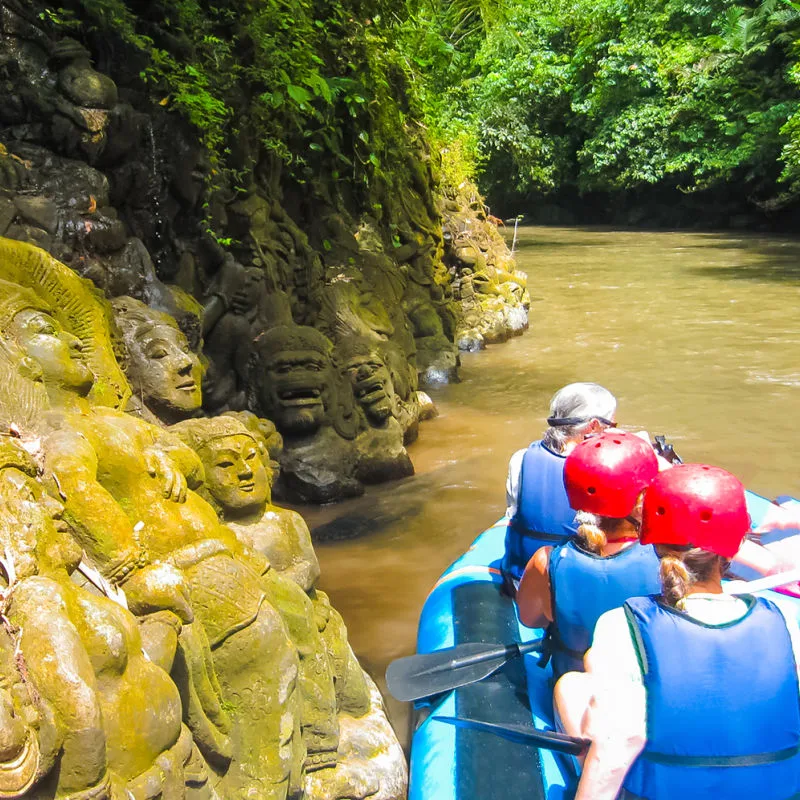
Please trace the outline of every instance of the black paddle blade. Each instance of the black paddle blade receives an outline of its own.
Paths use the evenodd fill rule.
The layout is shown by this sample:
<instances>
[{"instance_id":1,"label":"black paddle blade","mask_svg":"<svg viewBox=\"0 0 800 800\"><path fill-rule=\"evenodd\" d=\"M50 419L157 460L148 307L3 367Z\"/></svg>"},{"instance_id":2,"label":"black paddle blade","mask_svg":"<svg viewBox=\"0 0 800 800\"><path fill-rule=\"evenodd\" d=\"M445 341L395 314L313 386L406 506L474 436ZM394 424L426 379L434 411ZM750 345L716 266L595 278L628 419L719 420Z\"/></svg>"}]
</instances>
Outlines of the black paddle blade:
<instances>
[{"instance_id":1,"label":"black paddle blade","mask_svg":"<svg viewBox=\"0 0 800 800\"><path fill-rule=\"evenodd\" d=\"M523 645L513 644L505 646L495 644L467 643L426 654L420 654L395 660L388 667L386 673L387 688L395 699L406 702L432 696L481 680L493 674L512 658L522 653L538 649L541 645L540 641Z\"/></svg>"},{"instance_id":2,"label":"black paddle blade","mask_svg":"<svg viewBox=\"0 0 800 800\"><path fill-rule=\"evenodd\" d=\"M516 743L520 743L571 755L582 755L592 743L588 740L582 739L551 731L540 731L535 728L511 724L507 725L502 725L469 718L461 718L442 716L434 716L432 720L448 723L458 727L477 730L490 733Z\"/></svg>"}]
</instances>

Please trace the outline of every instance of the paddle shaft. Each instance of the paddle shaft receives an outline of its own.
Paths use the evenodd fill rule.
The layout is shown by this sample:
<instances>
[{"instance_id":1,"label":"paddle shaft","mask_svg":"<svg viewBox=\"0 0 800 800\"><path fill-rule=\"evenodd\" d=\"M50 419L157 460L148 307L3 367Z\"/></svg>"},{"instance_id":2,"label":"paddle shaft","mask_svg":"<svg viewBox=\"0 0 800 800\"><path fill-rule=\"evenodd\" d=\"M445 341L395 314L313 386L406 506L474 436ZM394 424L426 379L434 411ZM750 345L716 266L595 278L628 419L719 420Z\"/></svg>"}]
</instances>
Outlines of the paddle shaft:
<instances>
[{"instance_id":1,"label":"paddle shaft","mask_svg":"<svg viewBox=\"0 0 800 800\"><path fill-rule=\"evenodd\" d=\"M745 582L742 586L734 585L728 591L727 587L723 586L723 591L727 594L737 595L753 593L777 588L800 580L800 568L796 568L779 574L767 576L759 579Z\"/></svg>"},{"instance_id":2,"label":"paddle shaft","mask_svg":"<svg viewBox=\"0 0 800 800\"><path fill-rule=\"evenodd\" d=\"M530 727L510 724L504 725L484 721L471 718L443 716L436 715L430 720L451 724L460 728L476 730L499 736L513 742L529 745L534 745L543 749L548 749L571 755L583 755L588 749L592 741L552 731L540 731Z\"/></svg>"},{"instance_id":3,"label":"paddle shaft","mask_svg":"<svg viewBox=\"0 0 800 800\"><path fill-rule=\"evenodd\" d=\"M507 661L518 656L541 648L541 640L524 644L516 643L496 648L486 652L452 659L445 663L430 668L419 673L429 675L459 668L471 666L501 658Z\"/></svg>"}]
</instances>

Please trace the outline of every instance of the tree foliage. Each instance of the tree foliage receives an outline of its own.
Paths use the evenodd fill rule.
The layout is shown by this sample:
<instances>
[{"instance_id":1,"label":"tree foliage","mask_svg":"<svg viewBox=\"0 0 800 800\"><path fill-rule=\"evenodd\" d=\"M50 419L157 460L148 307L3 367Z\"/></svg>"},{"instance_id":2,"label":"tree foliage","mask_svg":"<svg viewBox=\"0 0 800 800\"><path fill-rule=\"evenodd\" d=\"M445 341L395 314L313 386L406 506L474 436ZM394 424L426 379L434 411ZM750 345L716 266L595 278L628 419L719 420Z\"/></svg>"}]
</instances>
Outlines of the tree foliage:
<instances>
[{"instance_id":1,"label":"tree foliage","mask_svg":"<svg viewBox=\"0 0 800 800\"><path fill-rule=\"evenodd\" d=\"M242 136L255 136L293 178L301 184L323 173L367 187L377 178L389 183L400 168L408 145L407 125L418 117L407 61L392 42L392 29L381 18L396 11L390 0L363 3L357 0L81 0L70 0L69 6L52 11L50 22L56 24L76 15L88 19L99 35L121 38L128 50L139 53L138 79L151 96L161 96L161 105L183 115L197 130L215 170L235 184L237 172L245 176L254 165L238 164L231 156Z\"/></svg>"},{"instance_id":2,"label":"tree foliage","mask_svg":"<svg viewBox=\"0 0 800 800\"><path fill-rule=\"evenodd\" d=\"M479 0L420 0L400 27L408 41L414 41L413 61L430 92L422 95L432 126L476 140L476 159L488 194L619 192L657 186L688 192L730 185L762 205L800 192L800 4L783 0L506 0L486 15ZM483 24L464 30L461 19L474 20L479 14ZM462 9L472 2L471 16Z\"/></svg>"}]
</instances>

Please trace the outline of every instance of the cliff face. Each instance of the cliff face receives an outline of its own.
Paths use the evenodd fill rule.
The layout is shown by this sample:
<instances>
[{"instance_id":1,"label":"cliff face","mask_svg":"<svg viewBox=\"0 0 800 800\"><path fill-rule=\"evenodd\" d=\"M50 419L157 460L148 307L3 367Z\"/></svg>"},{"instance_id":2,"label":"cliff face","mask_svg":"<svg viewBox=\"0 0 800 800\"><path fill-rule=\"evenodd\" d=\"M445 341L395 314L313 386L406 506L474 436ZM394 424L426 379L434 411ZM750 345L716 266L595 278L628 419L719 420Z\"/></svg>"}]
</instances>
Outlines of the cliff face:
<instances>
[{"instance_id":1,"label":"cliff face","mask_svg":"<svg viewBox=\"0 0 800 800\"><path fill-rule=\"evenodd\" d=\"M0 235L38 245L93 282L110 298L129 295L173 316L205 363L202 406L207 413L248 409L275 421L286 442L281 489L298 500L327 501L361 492L364 483L410 474L413 468L403 445L415 439L419 417L418 384L454 380L457 366L456 335L467 350L522 330L527 315L524 283L503 258L486 258L488 231L480 203L456 189L445 199L437 193L437 155L431 153L416 111L408 73L377 13L372 19L355 3L219 3L74 0L56 11L40 3L0 0ZM147 414L146 386L133 386L137 413ZM441 211L448 215L449 236L443 236Z\"/></svg>"}]
</instances>

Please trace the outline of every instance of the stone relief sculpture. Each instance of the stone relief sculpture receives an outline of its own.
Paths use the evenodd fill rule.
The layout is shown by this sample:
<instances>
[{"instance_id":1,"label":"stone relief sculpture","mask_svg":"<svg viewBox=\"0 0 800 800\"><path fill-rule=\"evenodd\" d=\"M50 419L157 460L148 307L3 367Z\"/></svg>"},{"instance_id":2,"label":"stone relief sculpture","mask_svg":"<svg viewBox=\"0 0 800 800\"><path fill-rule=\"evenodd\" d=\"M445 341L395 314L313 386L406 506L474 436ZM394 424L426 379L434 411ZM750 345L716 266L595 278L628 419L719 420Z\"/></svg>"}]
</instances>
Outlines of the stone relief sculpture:
<instances>
[{"instance_id":1,"label":"stone relief sculpture","mask_svg":"<svg viewBox=\"0 0 800 800\"><path fill-rule=\"evenodd\" d=\"M272 471L262 458L267 446L266 441L259 442L256 434L234 415L184 421L169 429L197 453L203 464L206 480L200 492L215 508L224 522L246 546L268 558L272 567L291 579L307 593L313 588L319 575L319 565L306 524L298 512L276 506L271 503Z\"/></svg>"},{"instance_id":2,"label":"stone relief sculpture","mask_svg":"<svg viewBox=\"0 0 800 800\"><path fill-rule=\"evenodd\" d=\"M228 255L219 271L210 302L206 305L203 323L205 340L204 353L209 363L203 382L203 405L206 410L217 413L226 410L242 410L246 408L246 390L249 377L248 368L253 352L253 342L260 332L271 326L292 322L289 297L279 290L274 279L268 292L268 279L264 268L256 266L244 267Z\"/></svg>"},{"instance_id":3,"label":"stone relief sculpture","mask_svg":"<svg viewBox=\"0 0 800 800\"><path fill-rule=\"evenodd\" d=\"M285 447L281 462L281 484L288 495L303 500L324 502L362 493L364 484L412 474L413 467L403 444L404 430L398 418L408 422L416 409L396 396L389 370L377 348L378 340L365 337L345 340L340 353L318 330L303 326L278 326L261 335L256 342L256 353L251 365L253 393L249 402L253 411L274 421L284 440Z\"/></svg>"},{"instance_id":4,"label":"stone relief sculpture","mask_svg":"<svg viewBox=\"0 0 800 800\"><path fill-rule=\"evenodd\" d=\"M458 318L455 336L459 349L471 351L482 349L487 344L502 342L521 333L527 328L530 299L527 289L527 275L514 269L513 258L495 224L491 222L481 199L470 187L461 187L442 199L440 204L444 221L445 261L450 265L454 296L458 303Z\"/></svg>"},{"instance_id":5,"label":"stone relief sculpture","mask_svg":"<svg viewBox=\"0 0 800 800\"><path fill-rule=\"evenodd\" d=\"M403 404L398 419L407 445L415 438L419 423L418 384L454 380L457 370L456 332L463 347L472 349L522 330L528 318L522 277L512 272L496 236L490 242L474 221L485 215L470 196L435 204L435 158L424 141L413 141L407 152L406 181L394 191L377 186L374 206L365 212L343 188L314 179L303 197L283 202L280 181L254 139L241 138L239 185L209 190L205 178L213 168L189 127L130 84L130 72L76 25L75 39L62 36L71 26L57 25L40 1L0 0L0 84L5 99L0 108L0 235L38 245L96 284L109 298L131 296L173 316L204 364L203 393L205 413L245 409L257 388L249 366L257 355L256 338L273 327L296 324L316 327L337 347L354 335L391 342L395 353L387 361ZM335 482L321 477L313 455L307 469L312 482L328 488L294 490L296 498L336 500L361 490L346 457L339 458L346 471ZM383 480L408 473L379 466L366 480ZM303 454L291 442L287 450L296 462ZM369 457L360 458L361 472L367 476ZM468 265L475 250L478 266Z\"/></svg>"},{"instance_id":6,"label":"stone relief sculpture","mask_svg":"<svg viewBox=\"0 0 800 800\"><path fill-rule=\"evenodd\" d=\"M332 344L323 334L311 327L293 325L276 327L260 335L255 343L255 351L251 366L251 390L249 405L252 411L273 421L284 439L285 447L282 459L281 482L289 495L311 502L325 502L362 493L364 489L355 478L356 455L351 443L358 433L361 423L351 392L341 392L341 382L332 362Z\"/></svg>"},{"instance_id":7,"label":"stone relief sculpture","mask_svg":"<svg viewBox=\"0 0 800 800\"><path fill-rule=\"evenodd\" d=\"M413 466L404 445L404 431L400 421L405 410L402 399L397 395L392 377L384 356L385 349L375 340L352 337L344 340L337 350L337 362L344 378L348 382L368 424L358 437L355 443L359 456L356 474L362 482L372 483L413 474Z\"/></svg>"},{"instance_id":8,"label":"stone relief sculpture","mask_svg":"<svg viewBox=\"0 0 800 800\"><path fill-rule=\"evenodd\" d=\"M38 470L30 455L8 435L0 440L0 539L4 552L2 576L6 594L3 654L7 655L11 637L24 667L15 692L5 694L6 710L14 694L27 708L6 721L7 755L13 755L12 741L17 743L16 766L2 768L5 785L0 788L4 797L31 797L110 798L122 795L143 800L217 797L208 782L208 772L187 728L181 724L181 701L177 688L159 663L169 669L177 644L180 619L164 610L141 626L125 608L70 581L83 553L64 526L61 503L47 496L36 478ZM24 751L20 746L25 725L30 725ZM141 648L144 637L151 657L146 659Z\"/></svg>"},{"instance_id":9,"label":"stone relief sculpture","mask_svg":"<svg viewBox=\"0 0 800 800\"><path fill-rule=\"evenodd\" d=\"M183 693L199 702L187 704L187 720L206 755L221 763L231 756L250 754L250 763L232 762L222 781L223 793L232 796L251 785L268 796L283 797L299 779L304 745L298 733L301 700L296 691L298 661L281 616L267 600L259 572L236 555L236 539L220 527L213 510L186 488L186 477L176 464L181 457L179 441L169 452L158 447L163 431L111 408L91 405L86 398L95 380L81 356L81 340L64 331L51 310L24 290L4 287L5 313L0 323L3 332L38 369L48 407L40 411L47 474L65 496L65 516L90 559L106 579L123 587L133 610L139 614L164 609L174 611L187 625L180 631L190 683ZM215 697L215 681L203 675L210 662L222 688L221 698ZM230 715L223 709L223 701L234 710ZM188 586L193 590L191 607L188 600ZM335 736L326 749L335 748Z\"/></svg>"},{"instance_id":10,"label":"stone relief sculpture","mask_svg":"<svg viewBox=\"0 0 800 800\"><path fill-rule=\"evenodd\" d=\"M257 796L280 798L302 794L303 772L322 771L315 781L339 786L340 797L364 797L352 784L347 770L338 770L339 725L331 659L323 642L312 601L302 588L270 567L266 558L243 545L219 520L216 511L193 490L201 486L204 468L193 452L165 430L117 409L130 394L111 354L108 319L99 300L68 270L35 248L0 241L0 263L8 280L0 284L0 333L25 389L0 404L12 421L34 422L43 450L47 487L64 502L64 517L91 564L113 585L122 587L135 614L172 611L182 623L172 673L182 696L184 719L213 770L215 786L221 797ZM172 396L196 395L194 389L180 382L193 372L173 351L184 353L182 342L159 314L136 316L142 308L119 302L131 365L152 364L144 402L154 408L184 411ZM60 294L61 302L56 309L46 299Z\"/></svg>"},{"instance_id":11,"label":"stone relief sculpture","mask_svg":"<svg viewBox=\"0 0 800 800\"><path fill-rule=\"evenodd\" d=\"M202 400L201 385L201 368L198 357L190 350L187 340L171 316L165 313L151 309L131 297L121 297L112 301L112 307L125 344L126 352L126 374L134 397L149 414L151 421L176 422L199 409Z\"/></svg>"},{"instance_id":12,"label":"stone relief sculpture","mask_svg":"<svg viewBox=\"0 0 800 800\"><path fill-rule=\"evenodd\" d=\"M393 737L386 738L388 722L373 684L359 666L349 646L343 621L324 593L314 586L320 571L307 526L298 513L271 504L271 477L262 459L263 443L238 418L225 416L212 419L193 419L174 425L172 431L197 452L205 467L206 479L203 491L242 543L266 556L275 569L293 580L307 592L313 603L315 618L333 667L340 726L339 762L332 783L326 777L327 789L317 783L313 776L309 778L309 797L326 796L334 785L339 792L349 780L366 796L384 796L387 788L369 777L368 761L380 751L389 763L383 777L384 784L402 785L405 779L404 759L394 746ZM360 734L342 739L341 732L349 727L360 730Z\"/></svg>"}]
</instances>

